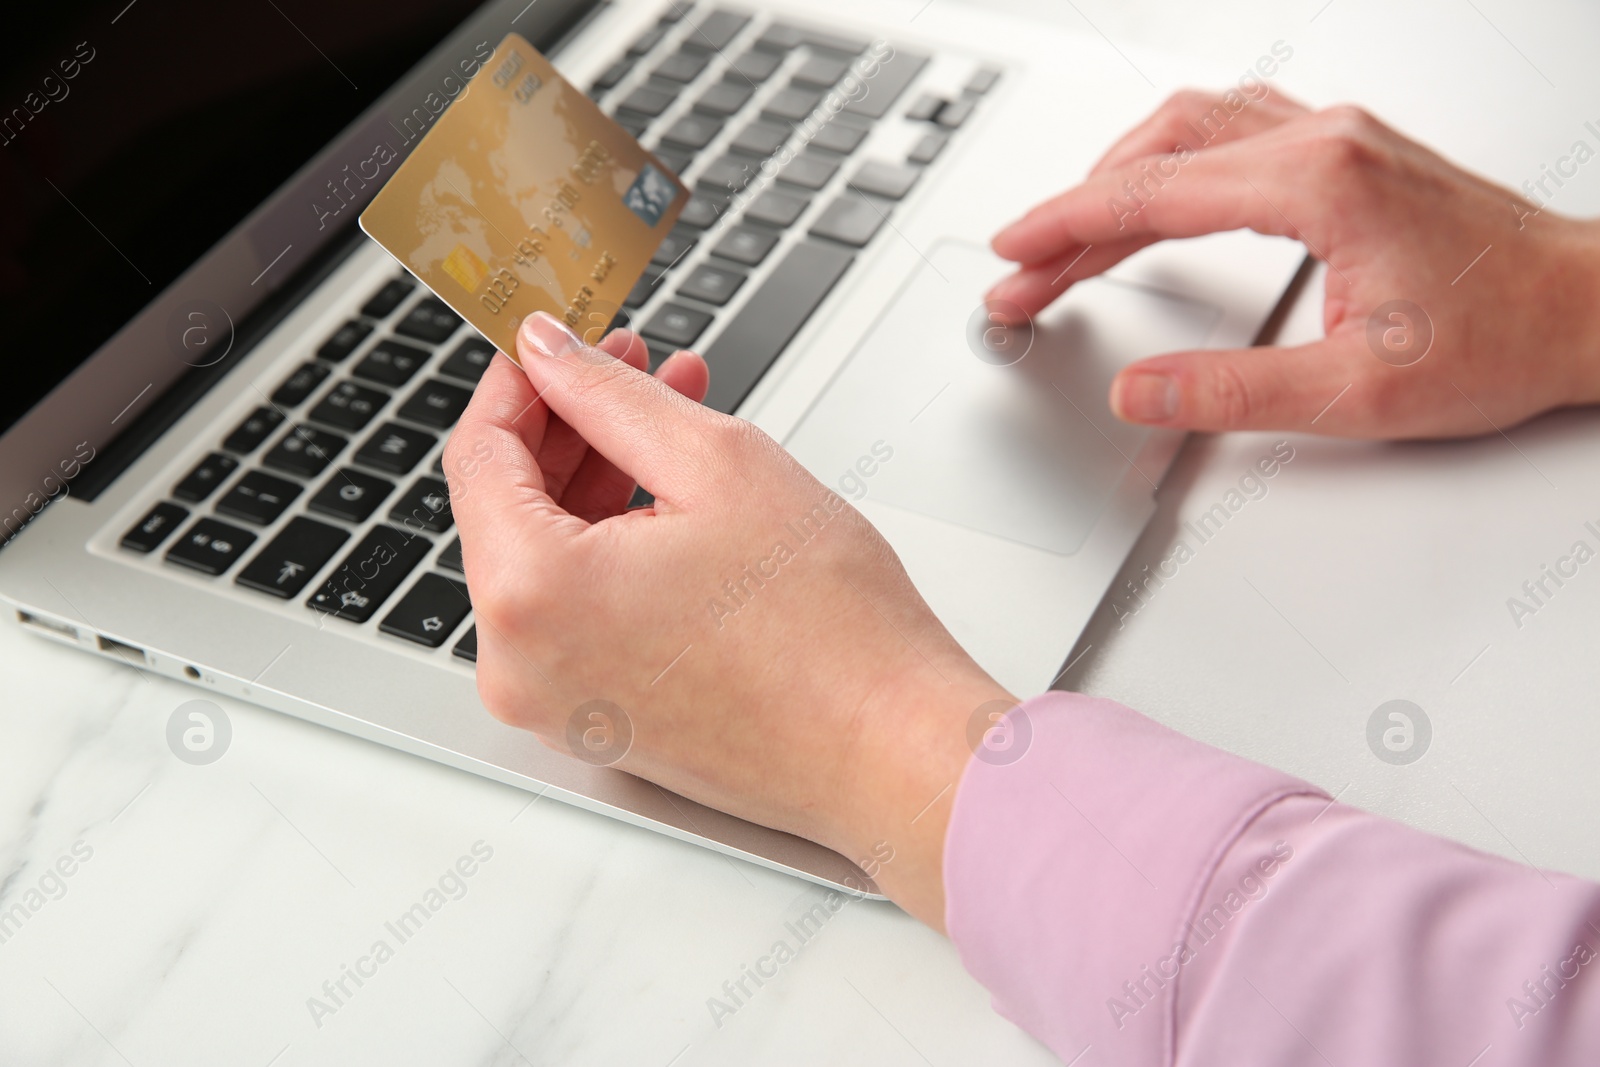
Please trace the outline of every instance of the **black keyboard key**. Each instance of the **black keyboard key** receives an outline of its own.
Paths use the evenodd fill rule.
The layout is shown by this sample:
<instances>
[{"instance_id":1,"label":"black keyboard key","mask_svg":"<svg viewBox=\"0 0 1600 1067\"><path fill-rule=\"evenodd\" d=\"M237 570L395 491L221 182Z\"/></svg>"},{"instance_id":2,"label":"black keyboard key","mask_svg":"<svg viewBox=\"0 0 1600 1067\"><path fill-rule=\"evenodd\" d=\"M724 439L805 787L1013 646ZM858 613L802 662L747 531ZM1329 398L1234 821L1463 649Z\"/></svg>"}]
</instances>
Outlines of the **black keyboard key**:
<instances>
[{"instance_id":1,"label":"black keyboard key","mask_svg":"<svg viewBox=\"0 0 1600 1067\"><path fill-rule=\"evenodd\" d=\"M727 198L701 191L692 194L682 210L678 219L678 224L703 229L713 226L729 206Z\"/></svg>"},{"instance_id":2,"label":"black keyboard key","mask_svg":"<svg viewBox=\"0 0 1600 1067\"><path fill-rule=\"evenodd\" d=\"M820 54L813 54L799 67L792 79L794 84L807 87L827 89L835 85L849 68L849 62L836 56Z\"/></svg>"},{"instance_id":3,"label":"black keyboard key","mask_svg":"<svg viewBox=\"0 0 1600 1067\"><path fill-rule=\"evenodd\" d=\"M814 135L810 142L810 147L846 155L852 153L866 136L868 129L845 122L835 121L825 126Z\"/></svg>"},{"instance_id":4,"label":"black keyboard key","mask_svg":"<svg viewBox=\"0 0 1600 1067\"><path fill-rule=\"evenodd\" d=\"M957 129L969 118L976 106L975 101L963 98L949 102L940 110L935 121L942 127L949 129Z\"/></svg>"},{"instance_id":5,"label":"black keyboard key","mask_svg":"<svg viewBox=\"0 0 1600 1067\"><path fill-rule=\"evenodd\" d=\"M435 379L424 382L400 407L396 413L398 417L440 429L447 429L458 420L471 398L471 390Z\"/></svg>"},{"instance_id":6,"label":"black keyboard key","mask_svg":"<svg viewBox=\"0 0 1600 1067\"><path fill-rule=\"evenodd\" d=\"M463 320L441 300L431 297L421 301L411 308L394 327L395 333L431 344L438 344L448 339Z\"/></svg>"},{"instance_id":7,"label":"black keyboard key","mask_svg":"<svg viewBox=\"0 0 1600 1067\"><path fill-rule=\"evenodd\" d=\"M818 190L828 183L838 171L839 163L837 159L820 153L807 151L793 158L778 173L779 180L810 190Z\"/></svg>"},{"instance_id":8,"label":"black keyboard key","mask_svg":"<svg viewBox=\"0 0 1600 1067\"><path fill-rule=\"evenodd\" d=\"M675 226L661 242L652 257L652 262L663 267L670 267L691 250L697 242L697 235Z\"/></svg>"},{"instance_id":9,"label":"black keyboard key","mask_svg":"<svg viewBox=\"0 0 1600 1067\"><path fill-rule=\"evenodd\" d=\"M166 554L166 560L212 575L221 575L256 541L256 535L245 530L210 518L201 518L187 530Z\"/></svg>"},{"instance_id":10,"label":"black keyboard key","mask_svg":"<svg viewBox=\"0 0 1600 1067\"><path fill-rule=\"evenodd\" d=\"M944 98L932 93L924 93L919 95L907 109L905 116L909 120L921 122L933 122L946 102Z\"/></svg>"},{"instance_id":11,"label":"black keyboard key","mask_svg":"<svg viewBox=\"0 0 1600 1067\"><path fill-rule=\"evenodd\" d=\"M711 369L711 382L705 405L719 411L732 413L848 269L855 256L845 249L807 240L792 247L726 326L704 356Z\"/></svg>"},{"instance_id":12,"label":"black keyboard key","mask_svg":"<svg viewBox=\"0 0 1600 1067\"><path fill-rule=\"evenodd\" d=\"M249 471L215 504L218 513L262 525L268 525L277 519L285 509L302 491L298 484L257 471Z\"/></svg>"},{"instance_id":13,"label":"black keyboard key","mask_svg":"<svg viewBox=\"0 0 1600 1067\"><path fill-rule=\"evenodd\" d=\"M731 82L724 82L712 86L706 90L693 106L696 111L719 117L727 117L739 111L751 97L753 90L747 85Z\"/></svg>"},{"instance_id":14,"label":"black keyboard key","mask_svg":"<svg viewBox=\"0 0 1600 1067\"><path fill-rule=\"evenodd\" d=\"M360 448L354 456L355 461L391 474L404 474L410 471L436 442L436 438L431 434L390 422L382 425Z\"/></svg>"},{"instance_id":15,"label":"black keyboard key","mask_svg":"<svg viewBox=\"0 0 1600 1067\"><path fill-rule=\"evenodd\" d=\"M1002 73L998 68L986 67L975 72L964 87L966 92L982 95L990 91L998 81Z\"/></svg>"},{"instance_id":16,"label":"black keyboard key","mask_svg":"<svg viewBox=\"0 0 1600 1067\"><path fill-rule=\"evenodd\" d=\"M708 264L703 264L695 269L687 280L677 291L678 295L718 306L724 305L735 294L748 277L740 271Z\"/></svg>"},{"instance_id":17,"label":"black keyboard key","mask_svg":"<svg viewBox=\"0 0 1600 1067\"><path fill-rule=\"evenodd\" d=\"M814 111L821 101L822 94L818 91L801 87L792 86L783 89L767 100L762 110L762 115L777 122L792 124L800 122Z\"/></svg>"},{"instance_id":18,"label":"black keyboard key","mask_svg":"<svg viewBox=\"0 0 1600 1067\"><path fill-rule=\"evenodd\" d=\"M462 547L460 537L451 541L440 553L435 564L439 567L459 573L464 573L464 566L462 556Z\"/></svg>"},{"instance_id":19,"label":"black keyboard key","mask_svg":"<svg viewBox=\"0 0 1600 1067\"><path fill-rule=\"evenodd\" d=\"M759 164L754 160L729 154L716 159L699 174L696 180L698 186L713 191L716 195L729 196L741 192L759 173Z\"/></svg>"},{"instance_id":20,"label":"black keyboard key","mask_svg":"<svg viewBox=\"0 0 1600 1067\"><path fill-rule=\"evenodd\" d=\"M432 648L440 647L448 637L464 620L471 608L467 586L459 580L432 573L425 573L380 623L380 630L385 633L410 640Z\"/></svg>"},{"instance_id":21,"label":"black keyboard key","mask_svg":"<svg viewBox=\"0 0 1600 1067\"><path fill-rule=\"evenodd\" d=\"M318 357L331 362L340 362L346 358L371 334L373 327L367 323L351 320L339 328L317 351Z\"/></svg>"},{"instance_id":22,"label":"black keyboard key","mask_svg":"<svg viewBox=\"0 0 1600 1067\"><path fill-rule=\"evenodd\" d=\"M619 113L614 116L616 123L636 139L643 136L649 125L649 119L638 116L632 116L627 113Z\"/></svg>"},{"instance_id":23,"label":"black keyboard key","mask_svg":"<svg viewBox=\"0 0 1600 1067\"><path fill-rule=\"evenodd\" d=\"M430 355L424 350L393 341L385 340L374 346L352 371L355 376L389 386L404 385L428 359Z\"/></svg>"},{"instance_id":24,"label":"black keyboard key","mask_svg":"<svg viewBox=\"0 0 1600 1067\"><path fill-rule=\"evenodd\" d=\"M124 534L120 541L121 547L143 553L149 553L159 546L173 530L189 516L188 510L169 502L159 502L138 523Z\"/></svg>"},{"instance_id":25,"label":"black keyboard key","mask_svg":"<svg viewBox=\"0 0 1600 1067\"><path fill-rule=\"evenodd\" d=\"M692 82L704 71L708 63L708 56L685 50L670 55L651 72L653 76L667 80L682 83Z\"/></svg>"},{"instance_id":26,"label":"black keyboard key","mask_svg":"<svg viewBox=\"0 0 1600 1067\"><path fill-rule=\"evenodd\" d=\"M740 84L746 83L758 84L767 80L781 63L781 56L768 52L750 50L732 62L730 69L725 78L729 83Z\"/></svg>"},{"instance_id":27,"label":"black keyboard key","mask_svg":"<svg viewBox=\"0 0 1600 1067\"><path fill-rule=\"evenodd\" d=\"M310 510L352 523L361 523L368 519L395 488L394 483L351 468L343 468L335 473L307 503Z\"/></svg>"},{"instance_id":28,"label":"black keyboard key","mask_svg":"<svg viewBox=\"0 0 1600 1067\"><path fill-rule=\"evenodd\" d=\"M693 164L694 154L691 150L676 148L666 145L660 145L652 150L659 162L672 174L680 176Z\"/></svg>"},{"instance_id":29,"label":"black keyboard key","mask_svg":"<svg viewBox=\"0 0 1600 1067\"><path fill-rule=\"evenodd\" d=\"M775 23L767 29L755 44L757 48L782 53L803 45L851 56L856 56L866 49L869 42L861 38L849 37L807 27L781 23Z\"/></svg>"},{"instance_id":30,"label":"black keyboard key","mask_svg":"<svg viewBox=\"0 0 1600 1067\"><path fill-rule=\"evenodd\" d=\"M753 48L773 53L783 54L803 46L805 42L802 32L795 26L779 23L774 23L768 27L754 43Z\"/></svg>"},{"instance_id":31,"label":"black keyboard key","mask_svg":"<svg viewBox=\"0 0 1600 1067\"><path fill-rule=\"evenodd\" d=\"M667 109L674 99L673 95L665 91L649 86L639 86L634 89L618 104L619 110L629 111L646 118L655 118Z\"/></svg>"},{"instance_id":32,"label":"black keyboard key","mask_svg":"<svg viewBox=\"0 0 1600 1067\"><path fill-rule=\"evenodd\" d=\"M762 159L769 157L785 144L791 135L791 129L757 121L746 126L728 146L735 151L755 156Z\"/></svg>"},{"instance_id":33,"label":"black keyboard key","mask_svg":"<svg viewBox=\"0 0 1600 1067\"><path fill-rule=\"evenodd\" d=\"M729 44L750 21L749 15L723 9L717 9L691 27L683 42L684 49L719 52Z\"/></svg>"},{"instance_id":34,"label":"black keyboard key","mask_svg":"<svg viewBox=\"0 0 1600 1067\"><path fill-rule=\"evenodd\" d=\"M346 531L297 515L254 558L235 579L240 585L284 599L296 596L350 536Z\"/></svg>"},{"instance_id":35,"label":"black keyboard key","mask_svg":"<svg viewBox=\"0 0 1600 1067\"><path fill-rule=\"evenodd\" d=\"M663 23L653 27L638 38L629 46L627 55L632 56L640 56L652 50L662 41L669 29L669 24Z\"/></svg>"},{"instance_id":36,"label":"black keyboard key","mask_svg":"<svg viewBox=\"0 0 1600 1067\"><path fill-rule=\"evenodd\" d=\"M390 280L362 306L360 313L367 318L382 319L394 311L414 288L414 284L408 276Z\"/></svg>"},{"instance_id":37,"label":"black keyboard key","mask_svg":"<svg viewBox=\"0 0 1600 1067\"><path fill-rule=\"evenodd\" d=\"M930 132L922 137L910 151L907 158L909 162L924 165L931 164L937 157L944 147L948 140L948 135L940 132Z\"/></svg>"},{"instance_id":38,"label":"black keyboard key","mask_svg":"<svg viewBox=\"0 0 1600 1067\"><path fill-rule=\"evenodd\" d=\"M261 445L274 430L284 422L284 414L270 408L260 407L253 412L226 437L222 447L230 452L243 455L252 452Z\"/></svg>"},{"instance_id":39,"label":"black keyboard key","mask_svg":"<svg viewBox=\"0 0 1600 1067\"><path fill-rule=\"evenodd\" d=\"M809 205L810 200L798 194L770 188L756 198L745 210L744 217L746 221L753 221L780 228L785 228L794 223Z\"/></svg>"},{"instance_id":40,"label":"black keyboard key","mask_svg":"<svg viewBox=\"0 0 1600 1067\"><path fill-rule=\"evenodd\" d=\"M677 348L686 348L694 342L711 322L712 314L668 302L660 308L640 330L644 335L665 345Z\"/></svg>"},{"instance_id":41,"label":"black keyboard key","mask_svg":"<svg viewBox=\"0 0 1600 1067\"><path fill-rule=\"evenodd\" d=\"M480 336L470 336L458 345L440 368L440 373L465 381L475 383L480 380L493 358L496 351L495 346Z\"/></svg>"},{"instance_id":42,"label":"black keyboard key","mask_svg":"<svg viewBox=\"0 0 1600 1067\"><path fill-rule=\"evenodd\" d=\"M263 466L308 479L320 474L349 442L345 437L302 425L297 426L262 458Z\"/></svg>"},{"instance_id":43,"label":"black keyboard key","mask_svg":"<svg viewBox=\"0 0 1600 1067\"><path fill-rule=\"evenodd\" d=\"M613 88L623 80L631 70L636 61L631 58L622 58L607 68L593 84L592 89L602 93Z\"/></svg>"},{"instance_id":44,"label":"black keyboard key","mask_svg":"<svg viewBox=\"0 0 1600 1067\"><path fill-rule=\"evenodd\" d=\"M697 150L705 147L721 131L723 124L721 120L706 115L690 113L681 117L669 126L662 135L662 141L690 149Z\"/></svg>"},{"instance_id":45,"label":"black keyboard key","mask_svg":"<svg viewBox=\"0 0 1600 1067\"><path fill-rule=\"evenodd\" d=\"M907 51L897 51L879 66L878 72L872 79L865 79L865 94L846 103L844 111L872 119L881 119L929 61L927 56Z\"/></svg>"},{"instance_id":46,"label":"black keyboard key","mask_svg":"<svg viewBox=\"0 0 1600 1067\"><path fill-rule=\"evenodd\" d=\"M389 513L390 519L414 531L442 533L451 528L453 521L447 486L442 480L426 476L418 479L396 502Z\"/></svg>"},{"instance_id":47,"label":"black keyboard key","mask_svg":"<svg viewBox=\"0 0 1600 1067\"><path fill-rule=\"evenodd\" d=\"M664 272L660 268L647 265L643 274L630 292L624 303L625 308L636 309L648 301L651 296L660 289L658 282Z\"/></svg>"},{"instance_id":48,"label":"black keyboard key","mask_svg":"<svg viewBox=\"0 0 1600 1067\"><path fill-rule=\"evenodd\" d=\"M300 367L274 391L271 397L273 404L281 408L292 408L302 403L325 381L331 372L328 368L319 364L307 362Z\"/></svg>"},{"instance_id":49,"label":"black keyboard key","mask_svg":"<svg viewBox=\"0 0 1600 1067\"><path fill-rule=\"evenodd\" d=\"M887 219L887 211L858 194L851 193L839 197L827 207L811 226L810 233L816 236L824 237L858 248L865 246L878 231Z\"/></svg>"},{"instance_id":50,"label":"black keyboard key","mask_svg":"<svg viewBox=\"0 0 1600 1067\"><path fill-rule=\"evenodd\" d=\"M310 419L349 431L359 431L365 427L390 398L388 393L342 380L307 414Z\"/></svg>"},{"instance_id":51,"label":"black keyboard key","mask_svg":"<svg viewBox=\"0 0 1600 1067\"><path fill-rule=\"evenodd\" d=\"M758 266L777 244L778 236L770 231L742 225L729 231L712 249L712 254L748 266Z\"/></svg>"},{"instance_id":52,"label":"black keyboard key","mask_svg":"<svg viewBox=\"0 0 1600 1067\"><path fill-rule=\"evenodd\" d=\"M475 663L477 659L477 641L476 628L474 624L457 643L452 651L453 655L469 662Z\"/></svg>"},{"instance_id":53,"label":"black keyboard key","mask_svg":"<svg viewBox=\"0 0 1600 1067\"><path fill-rule=\"evenodd\" d=\"M922 172L918 167L902 164L894 164L878 161L869 161L861 166L849 180L850 187L863 192L895 200L902 199L910 190Z\"/></svg>"},{"instance_id":54,"label":"black keyboard key","mask_svg":"<svg viewBox=\"0 0 1600 1067\"><path fill-rule=\"evenodd\" d=\"M211 453L203 459L173 488L172 495L187 502L197 503L207 498L239 465L237 459L218 453Z\"/></svg>"},{"instance_id":55,"label":"black keyboard key","mask_svg":"<svg viewBox=\"0 0 1600 1067\"><path fill-rule=\"evenodd\" d=\"M380 525L368 531L324 583L307 601L307 606L349 621L359 623L367 621L416 566L432 547L428 540L386 525Z\"/></svg>"}]
</instances>

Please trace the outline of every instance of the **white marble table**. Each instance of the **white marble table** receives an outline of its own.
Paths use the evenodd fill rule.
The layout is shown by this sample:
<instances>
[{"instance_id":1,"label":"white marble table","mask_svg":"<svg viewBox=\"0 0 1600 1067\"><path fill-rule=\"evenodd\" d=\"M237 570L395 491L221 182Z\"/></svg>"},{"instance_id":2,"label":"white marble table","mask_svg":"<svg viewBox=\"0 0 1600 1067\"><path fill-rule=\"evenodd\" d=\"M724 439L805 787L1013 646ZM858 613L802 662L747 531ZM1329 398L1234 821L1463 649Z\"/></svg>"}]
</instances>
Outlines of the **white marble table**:
<instances>
[{"instance_id":1,"label":"white marble table","mask_svg":"<svg viewBox=\"0 0 1600 1067\"><path fill-rule=\"evenodd\" d=\"M747 865L258 709L221 699L233 736L223 759L200 767L176 760L165 738L169 716L198 692L2 628L0 639L0 911L27 904L0 946L0 1064L518 1064L1050 1064L1054 1057L994 1013L947 943L885 903L850 903L733 1014L715 1021L707 1003L777 941L821 891ZM1600 571L1589 567L1519 631L1503 602L1600 516L1600 415L1578 412L1470 443L1411 446L1344 445L1295 438L1296 459L1125 626L1102 609L1068 682L1125 700L1186 731L1308 777L1350 800L1509 856L1598 876L1600 718L1594 703ZM1282 84L1315 100L1361 99L1508 182L1534 175L1600 113L1600 85L1585 53L1599 37L1596 12L1579 3L1436 2L1407 11L1373 0L1172 4L1008 0L1126 47L1187 47L1227 70L1281 36L1298 49ZM1125 573L1166 557L1180 524L1213 504L1276 436L1192 440L1161 495L1161 511ZM1433 721L1431 751L1409 767L1376 760L1364 739L1369 712L1391 697L1416 701ZM1559 208L1600 212L1600 166L1563 190ZM1302 302L1291 336L1316 332L1316 298ZM439 904L424 924L390 930L418 902Z\"/></svg>"}]
</instances>

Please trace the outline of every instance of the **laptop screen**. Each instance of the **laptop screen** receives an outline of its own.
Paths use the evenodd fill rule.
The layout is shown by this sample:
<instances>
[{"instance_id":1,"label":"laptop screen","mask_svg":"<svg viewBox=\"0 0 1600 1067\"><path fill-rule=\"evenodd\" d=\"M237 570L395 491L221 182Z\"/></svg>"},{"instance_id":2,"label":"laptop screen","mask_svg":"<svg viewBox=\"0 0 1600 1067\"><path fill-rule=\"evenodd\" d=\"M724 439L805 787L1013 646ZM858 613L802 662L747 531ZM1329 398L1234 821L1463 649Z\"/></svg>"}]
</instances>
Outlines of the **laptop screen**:
<instances>
[{"instance_id":1,"label":"laptop screen","mask_svg":"<svg viewBox=\"0 0 1600 1067\"><path fill-rule=\"evenodd\" d=\"M180 0L111 0L105 3L29 4L26 18L8 17L0 65L0 310L8 356L0 406L0 432L7 428L375 100L480 4L480 0L255 0L245 3Z\"/></svg>"}]
</instances>

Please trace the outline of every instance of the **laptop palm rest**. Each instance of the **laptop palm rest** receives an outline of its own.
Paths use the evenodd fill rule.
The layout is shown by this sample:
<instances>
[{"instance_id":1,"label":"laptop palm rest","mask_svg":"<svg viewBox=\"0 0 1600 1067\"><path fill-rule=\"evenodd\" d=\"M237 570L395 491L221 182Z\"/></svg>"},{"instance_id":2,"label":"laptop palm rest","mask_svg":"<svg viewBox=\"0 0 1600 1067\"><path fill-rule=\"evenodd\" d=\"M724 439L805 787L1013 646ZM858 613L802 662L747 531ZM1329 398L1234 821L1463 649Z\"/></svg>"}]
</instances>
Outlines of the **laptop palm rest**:
<instances>
[{"instance_id":1,"label":"laptop palm rest","mask_svg":"<svg viewBox=\"0 0 1600 1067\"><path fill-rule=\"evenodd\" d=\"M1138 357L1204 346L1222 317L1221 309L1206 303L1108 278L1083 281L1037 319L1032 329L986 339L982 293L1012 268L980 246L951 241L940 243L914 272L784 444L830 486L859 487L856 496L1062 555L1071 555L1083 545L1151 431L1120 422L1108 409L1108 387L1117 370ZM854 469L861 475L841 482L839 474Z\"/></svg>"}]
</instances>

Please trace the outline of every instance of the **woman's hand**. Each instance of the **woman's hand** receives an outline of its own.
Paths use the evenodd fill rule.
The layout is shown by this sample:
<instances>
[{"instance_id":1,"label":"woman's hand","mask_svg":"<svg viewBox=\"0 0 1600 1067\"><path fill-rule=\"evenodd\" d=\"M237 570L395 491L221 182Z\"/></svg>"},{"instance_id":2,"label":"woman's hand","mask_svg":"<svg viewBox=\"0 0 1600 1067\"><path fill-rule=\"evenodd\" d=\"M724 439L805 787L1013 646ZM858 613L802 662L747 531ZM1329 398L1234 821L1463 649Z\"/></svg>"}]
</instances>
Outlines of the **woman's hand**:
<instances>
[{"instance_id":1,"label":"woman's hand","mask_svg":"<svg viewBox=\"0 0 1600 1067\"><path fill-rule=\"evenodd\" d=\"M917 916L942 930L942 845L953 786L966 764L968 722L981 705L1011 698L966 655L919 597L891 549L865 519L751 424L701 407L707 372L698 355L677 353L652 377L641 370L644 344L622 330L590 349L550 316L534 315L518 334L519 366L496 357L447 445L445 462L479 634L478 687L486 707L501 720L532 730L556 749L573 752L568 728L599 700L616 706L632 740L616 765L708 805L819 841L858 861L894 855L874 873L880 886ZM635 479L656 497L653 507L623 511Z\"/></svg>"},{"instance_id":2,"label":"woman's hand","mask_svg":"<svg viewBox=\"0 0 1600 1067\"><path fill-rule=\"evenodd\" d=\"M1177 94L1107 154L1083 184L1038 206L993 238L995 252L1023 266L990 290L995 312L1037 313L1074 282L1093 275L1157 240L1243 228L1296 238L1327 265L1324 340L1298 347L1182 352L1142 360L1123 370L1112 384L1111 407L1128 421L1201 430L1284 429L1358 437L1436 437L1498 430L1555 407L1600 402L1600 223L1561 218L1450 163L1354 107L1314 111L1272 95L1230 111L1219 96ZM1215 132L1202 144L1203 123Z\"/></svg>"}]
</instances>

